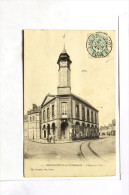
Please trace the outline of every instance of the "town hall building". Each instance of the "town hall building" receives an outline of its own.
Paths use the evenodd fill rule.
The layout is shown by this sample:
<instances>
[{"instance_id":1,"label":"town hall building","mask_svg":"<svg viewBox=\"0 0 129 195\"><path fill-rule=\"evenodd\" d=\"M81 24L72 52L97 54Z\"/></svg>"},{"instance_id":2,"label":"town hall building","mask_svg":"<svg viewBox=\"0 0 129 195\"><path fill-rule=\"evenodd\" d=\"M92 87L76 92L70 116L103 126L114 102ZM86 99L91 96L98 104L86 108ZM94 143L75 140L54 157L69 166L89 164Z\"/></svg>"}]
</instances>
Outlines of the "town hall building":
<instances>
[{"instance_id":1,"label":"town hall building","mask_svg":"<svg viewBox=\"0 0 129 195\"><path fill-rule=\"evenodd\" d=\"M64 48L59 57L57 63L59 68L58 71L58 79L57 94L55 95L51 94L47 94L39 107L35 106L28 112L27 116L27 120L28 134L27 133L29 139L46 139L50 134L55 136L57 140L73 140L87 138L99 138L99 123L98 110L85 100L72 93L71 92L71 66L72 62L69 55Z\"/></svg>"}]
</instances>

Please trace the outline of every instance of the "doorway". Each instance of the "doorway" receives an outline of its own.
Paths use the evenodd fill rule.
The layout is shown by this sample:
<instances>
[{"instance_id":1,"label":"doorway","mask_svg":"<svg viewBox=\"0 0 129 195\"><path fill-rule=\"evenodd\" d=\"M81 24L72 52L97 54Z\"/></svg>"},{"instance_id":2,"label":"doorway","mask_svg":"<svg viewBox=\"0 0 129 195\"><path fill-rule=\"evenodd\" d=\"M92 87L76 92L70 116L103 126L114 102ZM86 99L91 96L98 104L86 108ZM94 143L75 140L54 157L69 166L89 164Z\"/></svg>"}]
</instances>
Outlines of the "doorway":
<instances>
[{"instance_id":1,"label":"doorway","mask_svg":"<svg viewBox=\"0 0 129 195\"><path fill-rule=\"evenodd\" d=\"M52 123L53 135L55 135L55 123Z\"/></svg>"},{"instance_id":2,"label":"doorway","mask_svg":"<svg viewBox=\"0 0 129 195\"><path fill-rule=\"evenodd\" d=\"M62 122L61 125L61 139L65 139L66 137L66 131L68 127L68 123L66 122Z\"/></svg>"},{"instance_id":3,"label":"doorway","mask_svg":"<svg viewBox=\"0 0 129 195\"><path fill-rule=\"evenodd\" d=\"M48 137L50 134L50 125L48 123L47 127L47 131L48 135L47 133Z\"/></svg>"}]
</instances>

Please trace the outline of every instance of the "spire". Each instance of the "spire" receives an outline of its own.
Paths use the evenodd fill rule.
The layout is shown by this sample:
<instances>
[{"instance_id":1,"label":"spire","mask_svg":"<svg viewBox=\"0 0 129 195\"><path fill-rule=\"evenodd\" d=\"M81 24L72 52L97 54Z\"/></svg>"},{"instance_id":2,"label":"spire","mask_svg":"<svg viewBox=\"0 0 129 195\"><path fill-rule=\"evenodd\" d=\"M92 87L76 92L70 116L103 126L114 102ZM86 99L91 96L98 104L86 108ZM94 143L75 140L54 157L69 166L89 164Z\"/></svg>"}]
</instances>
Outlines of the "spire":
<instances>
[{"instance_id":1,"label":"spire","mask_svg":"<svg viewBox=\"0 0 129 195\"><path fill-rule=\"evenodd\" d=\"M64 47L62 53L67 53L65 47L65 32L63 36L64 42Z\"/></svg>"},{"instance_id":2,"label":"spire","mask_svg":"<svg viewBox=\"0 0 129 195\"><path fill-rule=\"evenodd\" d=\"M70 60L70 57L67 53L66 49L65 48L65 34L63 35L64 45L63 50L59 56L57 63L59 66L60 68L60 61L67 61L68 63L68 68L70 68L70 64L73 62Z\"/></svg>"}]
</instances>

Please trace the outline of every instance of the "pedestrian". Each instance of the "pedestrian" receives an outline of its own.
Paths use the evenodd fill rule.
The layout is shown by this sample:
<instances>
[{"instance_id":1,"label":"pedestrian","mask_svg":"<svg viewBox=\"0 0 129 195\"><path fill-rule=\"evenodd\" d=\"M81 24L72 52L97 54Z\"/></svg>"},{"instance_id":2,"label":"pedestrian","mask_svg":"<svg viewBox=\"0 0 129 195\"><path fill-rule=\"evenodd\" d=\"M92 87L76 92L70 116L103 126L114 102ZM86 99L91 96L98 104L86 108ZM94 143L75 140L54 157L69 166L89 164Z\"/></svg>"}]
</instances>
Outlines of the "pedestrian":
<instances>
[{"instance_id":1,"label":"pedestrian","mask_svg":"<svg viewBox=\"0 0 129 195\"><path fill-rule=\"evenodd\" d=\"M49 134L47 137L47 142L49 142Z\"/></svg>"},{"instance_id":2,"label":"pedestrian","mask_svg":"<svg viewBox=\"0 0 129 195\"><path fill-rule=\"evenodd\" d=\"M49 135L49 143L51 143L52 137L51 132Z\"/></svg>"},{"instance_id":3,"label":"pedestrian","mask_svg":"<svg viewBox=\"0 0 129 195\"><path fill-rule=\"evenodd\" d=\"M53 143L55 143L55 135L53 135Z\"/></svg>"}]
</instances>

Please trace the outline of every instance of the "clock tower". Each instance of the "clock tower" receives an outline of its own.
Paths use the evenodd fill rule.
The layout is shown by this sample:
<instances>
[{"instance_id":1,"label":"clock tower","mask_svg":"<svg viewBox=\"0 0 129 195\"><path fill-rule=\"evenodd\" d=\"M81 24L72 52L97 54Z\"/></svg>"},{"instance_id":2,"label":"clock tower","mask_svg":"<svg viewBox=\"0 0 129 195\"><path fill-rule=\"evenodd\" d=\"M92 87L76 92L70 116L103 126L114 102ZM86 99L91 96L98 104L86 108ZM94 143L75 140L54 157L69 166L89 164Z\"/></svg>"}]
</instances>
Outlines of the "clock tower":
<instances>
[{"instance_id":1,"label":"clock tower","mask_svg":"<svg viewBox=\"0 0 129 195\"><path fill-rule=\"evenodd\" d=\"M59 65L58 74L58 82L57 93L58 95L69 94L71 93L71 71L70 66L72 62L70 59L70 57L67 53L64 45L64 48L60 55L59 56L57 63Z\"/></svg>"}]
</instances>

